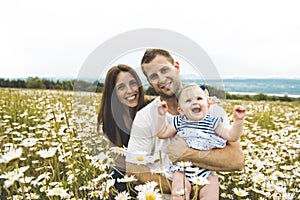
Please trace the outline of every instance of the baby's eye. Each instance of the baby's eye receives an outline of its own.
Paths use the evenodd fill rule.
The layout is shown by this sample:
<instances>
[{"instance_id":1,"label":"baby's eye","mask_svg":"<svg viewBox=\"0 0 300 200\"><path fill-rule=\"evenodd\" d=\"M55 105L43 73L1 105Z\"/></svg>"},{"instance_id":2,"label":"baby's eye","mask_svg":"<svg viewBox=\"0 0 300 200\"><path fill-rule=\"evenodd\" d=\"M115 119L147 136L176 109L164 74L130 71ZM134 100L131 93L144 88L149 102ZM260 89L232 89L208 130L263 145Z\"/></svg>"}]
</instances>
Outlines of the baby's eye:
<instances>
[{"instance_id":1,"label":"baby's eye","mask_svg":"<svg viewBox=\"0 0 300 200\"><path fill-rule=\"evenodd\" d=\"M202 97L197 97L197 100L202 100Z\"/></svg>"},{"instance_id":2,"label":"baby's eye","mask_svg":"<svg viewBox=\"0 0 300 200\"><path fill-rule=\"evenodd\" d=\"M186 102L187 103L191 102L191 99L187 99Z\"/></svg>"}]
</instances>

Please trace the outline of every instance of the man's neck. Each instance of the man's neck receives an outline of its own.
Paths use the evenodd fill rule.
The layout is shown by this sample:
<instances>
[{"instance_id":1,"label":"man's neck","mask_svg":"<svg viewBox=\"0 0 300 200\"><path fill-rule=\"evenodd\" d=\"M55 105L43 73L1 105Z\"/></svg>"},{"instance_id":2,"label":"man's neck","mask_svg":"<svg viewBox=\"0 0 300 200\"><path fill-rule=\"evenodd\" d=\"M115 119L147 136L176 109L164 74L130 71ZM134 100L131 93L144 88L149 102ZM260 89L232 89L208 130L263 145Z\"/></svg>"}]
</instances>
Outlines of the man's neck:
<instances>
[{"instance_id":1,"label":"man's neck","mask_svg":"<svg viewBox=\"0 0 300 200\"><path fill-rule=\"evenodd\" d=\"M168 112L173 115L179 115L178 109L178 105L177 101L176 96L168 98L160 97L161 102L162 101L166 101L166 102L168 106Z\"/></svg>"}]
</instances>

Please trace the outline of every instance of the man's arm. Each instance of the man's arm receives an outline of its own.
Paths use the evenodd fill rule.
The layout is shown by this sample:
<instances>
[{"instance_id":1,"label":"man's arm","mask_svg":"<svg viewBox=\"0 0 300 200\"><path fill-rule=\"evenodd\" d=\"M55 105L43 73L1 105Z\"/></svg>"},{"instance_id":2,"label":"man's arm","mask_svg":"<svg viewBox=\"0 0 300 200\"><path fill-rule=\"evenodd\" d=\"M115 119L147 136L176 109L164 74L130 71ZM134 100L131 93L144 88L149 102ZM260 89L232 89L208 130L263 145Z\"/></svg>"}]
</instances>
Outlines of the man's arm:
<instances>
[{"instance_id":1,"label":"man's arm","mask_svg":"<svg viewBox=\"0 0 300 200\"><path fill-rule=\"evenodd\" d=\"M155 133L155 126L154 122L157 117L157 107L152 105L158 103L154 101L144 108L138 112L135 118L131 129L131 133L126 154L126 170L127 174L133 175L139 180L138 183L145 183L148 181L155 181L158 183L165 193L170 193L170 187L171 185L167 179L157 174L151 172L148 164L153 165L152 159L157 160L154 150L157 144L157 137ZM161 145L165 143L162 142L168 140L161 140ZM166 154L162 157L166 159ZM166 142L165 148L169 142ZM139 158L143 156L143 159ZM159 165L156 167L159 168Z\"/></svg>"},{"instance_id":2,"label":"man's arm","mask_svg":"<svg viewBox=\"0 0 300 200\"><path fill-rule=\"evenodd\" d=\"M139 180L138 183L145 183L148 181L153 181L158 182L161 188L157 188L160 189L162 188L164 193L171 193L171 182L166 178L165 177L155 173L152 173L147 166L143 165L139 165L128 162L126 162L126 171L128 175L133 175Z\"/></svg>"},{"instance_id":3,"label":"man's arm","mask_svg":"<svg viewBox=\"0 0 300 200\"><path fill-rule=\"evenodd\" d=\"M174 163L181 161L190 161L195 165L209 170L216 171L228 171L243 170L244 166L244 157L241 146L239 142L229 142L224 148L205 151L188 148L187 144L184 139L178 136L175 136L176 140L175 142L171 143L168 147L167 153L170 159Z\"/></svg>"}]
</instances>

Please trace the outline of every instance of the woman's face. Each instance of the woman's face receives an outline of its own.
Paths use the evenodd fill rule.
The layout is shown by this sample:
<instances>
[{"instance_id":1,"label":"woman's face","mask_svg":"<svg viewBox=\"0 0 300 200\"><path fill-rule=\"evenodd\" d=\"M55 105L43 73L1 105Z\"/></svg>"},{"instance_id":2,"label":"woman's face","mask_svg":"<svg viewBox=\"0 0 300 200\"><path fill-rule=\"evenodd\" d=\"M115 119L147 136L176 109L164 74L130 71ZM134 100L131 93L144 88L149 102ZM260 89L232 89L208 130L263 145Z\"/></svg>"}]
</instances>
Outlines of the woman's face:
<instances>
[{"instance_id":1,"label":"woman's face","mask_svg":"<svg viewBox=\"0 0 300 200\"><path fill-rule=\"evenodd\" d=\"M138 105L139 91L139 87L137 82L135 78L128 72L123 72L121 71L117 76L115 88L117 97L121 103L129 107L135 107Z\"/></svg>"}]
</instances>

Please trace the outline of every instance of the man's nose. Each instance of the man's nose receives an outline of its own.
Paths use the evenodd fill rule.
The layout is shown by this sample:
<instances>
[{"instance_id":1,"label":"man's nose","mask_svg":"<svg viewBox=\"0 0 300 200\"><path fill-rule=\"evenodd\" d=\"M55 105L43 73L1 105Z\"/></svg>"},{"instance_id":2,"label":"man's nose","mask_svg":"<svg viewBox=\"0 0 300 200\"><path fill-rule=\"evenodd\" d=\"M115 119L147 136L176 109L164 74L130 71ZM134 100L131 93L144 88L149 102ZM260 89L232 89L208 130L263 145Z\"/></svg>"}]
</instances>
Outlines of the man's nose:
<instances>
[{"instance_id":1,"label":"man's nose","mask_svg":"<svg viewBox=\"0 0 300 200\"><path fill-rule=\"evenodd\" d=\"M158 81L160 82L164 82L166 79L165 75L164 75L160 73L158 73Z\"/></svg>"}]
</instances>

